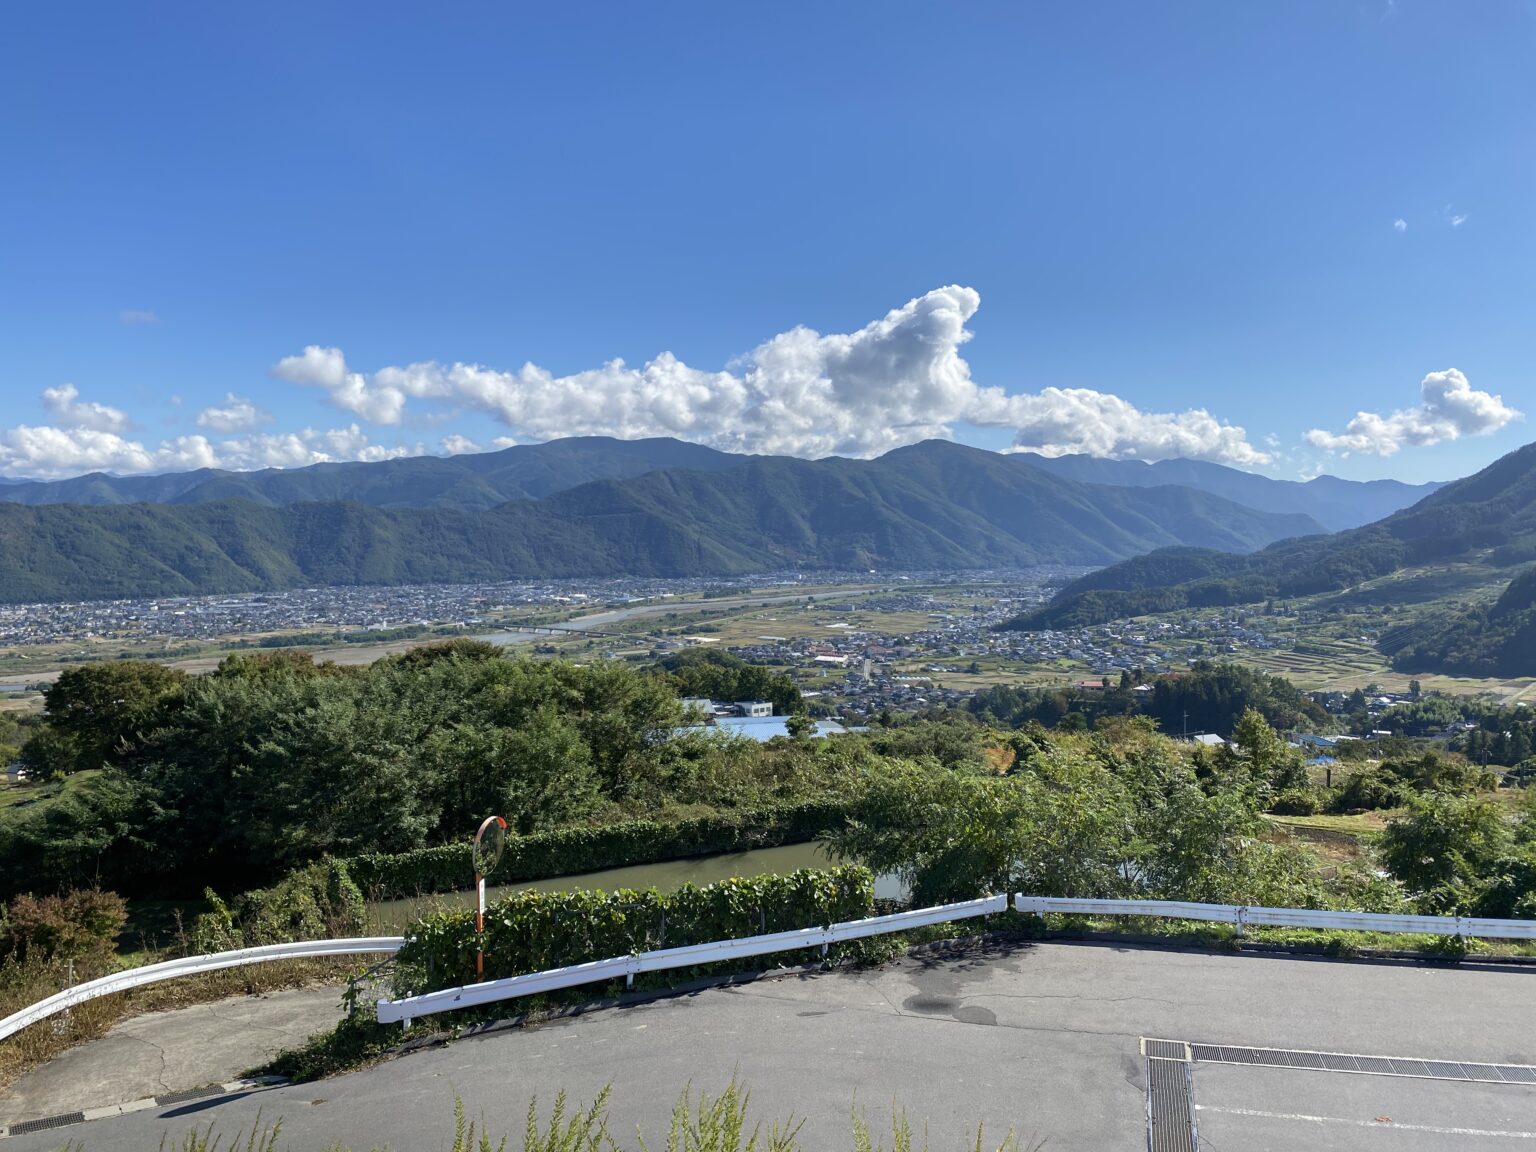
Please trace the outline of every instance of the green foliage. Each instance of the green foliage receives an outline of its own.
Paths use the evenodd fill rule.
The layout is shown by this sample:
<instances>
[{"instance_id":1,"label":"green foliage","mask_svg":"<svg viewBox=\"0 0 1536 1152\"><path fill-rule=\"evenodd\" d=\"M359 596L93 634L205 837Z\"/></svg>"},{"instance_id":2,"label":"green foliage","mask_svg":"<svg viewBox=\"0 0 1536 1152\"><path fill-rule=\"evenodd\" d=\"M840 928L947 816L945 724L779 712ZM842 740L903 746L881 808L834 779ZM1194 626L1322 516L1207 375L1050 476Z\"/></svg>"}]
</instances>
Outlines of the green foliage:
<instances>
[{"instance_id":1,"label":"green foliage","mask_svg":"<svg viewBox=\"0 0 1536 1152\"><path fill-rule=\"evenodd\" d=\"M693 1102L691 1088L686 1086L673 1107L665 1152L795 1152L799 1147L798 1134L803 1124L792 1117L785 1123L775 1122L765 1134L759 1123L748 1129L748 1109L750 1094L734 1077L718 1096L712 1097L700 1090L697 1102ZM641 1152L649 1152L643 1138L638 1140Z\"/></svg>"},{"instance_id":2,"label":"green foliage","mask_svg":"<svg viewBox=\"0 0 1536 1152\"><path fill-rule=\"evenodd\" d=\"M1201 780L1168 740L1126 729L1114 743L1102 735L1046 737L1042 732L1021 743L1019 759L1006 778L957 773L929 763L890 764L875 771L846 828L831 839L841 857L861 860L879 872L897 872L911 885L914 904L964 899L999 891L1082 897L1152 897L1256 903L1306 903L1324 898L1304 858L1266 843L1258 793L1246 771L1215 774Z\"/></svg>"},{"instance_id":3,"label":"green foliage","mask_svg":"<svg viewBox=\"0 0 1536 1152\"><path fill-rule=\"evenodd\" d=\"M493 883L508 884L659 861L809 841L840 825L847 810L846 802L827 801L669 821L637 820L596 827L573 827L508 838L506 850L493 876ZM371 854L350 858L348 868L360 887L372 897L383 899L462 890L471 884L473 873L470 842L466 841L397 855Z\"/></svg>"},{"instance_id":4,"label":"green foliage","mask_svg":"<svg viewBox=\"0 0 1536 1152\"><path fill-rule=\"evenodd\" d=\"M1380 838L1379 852L1384 865L1405 885L1423 911L1434 914L1470 913L1480 904L1487 881L1499 863L1515 846L1513 830L1498 803L1484 798L1430 793L1410 799L1406 816L1390 822Z\"/></svg>"},{"instance_id":5,"label":"green foliage","mask_svg":"<svg viewBox=\"0 0 1536 1152\"><path fill-rule=\"evenodd\" d=\"M187 681L186 673L147 661L112 661L66 669L44 693L47 725L23 750L23 762L38 780L101 767L128 753L163 701L179 692Z\"/></svg>"},{"instance_id":6,"label":"green foliage","mask_svg":"<svg viewBox=\"0 0 1536 1152\"><path fill-rule=\"evenodd\" d=\"M968 706L974 713L1015 728L1034 720L1049 728L1057 726L1075 712L1091 719L1141 714L1155 720L1169 735L1205 731L1231 737L1243 713L1252 710L1271 727L1283 730L1324 720L1326 714L1284 677L1266 675L1238 665L1198 662L1188 673L1154 678L1151 693L1137 693L1127 687L1096 690L1036 688L998 685L977 694Z\"/></svg>"},{"instance_id":7,"label":"green foliage","mask_svg":"<svg viewBox=\"0 0 1536 1152\"><path fill-rule=\"evenodd\" d=\"M210 890L206 894L213 908L195 921L192 933L193 944L201 953L268 944L358 935L367 923L363 896L343 861L326 860L297 870L270 888L249 891L226 903Z\"/></svg>"},{"instance_id":8,"label":"green foliage","mask_svg":"<svg viewBox=\"0 0 1536 1152\"><path fill-rule=\"evenodd\" d=\"M789 875L736 879L702 887L686 886L673 892L635 891L515 892L493 903L485 913L485 979L495 979L659 948L756 935L862 918L873 914L873 880L867 868L851 867L825 871L803 870ZM450 912L428 917L413 925L397 958L396 994L414 994L474 981L477 937L473 912Z\"/></svg>"}]
</instances>

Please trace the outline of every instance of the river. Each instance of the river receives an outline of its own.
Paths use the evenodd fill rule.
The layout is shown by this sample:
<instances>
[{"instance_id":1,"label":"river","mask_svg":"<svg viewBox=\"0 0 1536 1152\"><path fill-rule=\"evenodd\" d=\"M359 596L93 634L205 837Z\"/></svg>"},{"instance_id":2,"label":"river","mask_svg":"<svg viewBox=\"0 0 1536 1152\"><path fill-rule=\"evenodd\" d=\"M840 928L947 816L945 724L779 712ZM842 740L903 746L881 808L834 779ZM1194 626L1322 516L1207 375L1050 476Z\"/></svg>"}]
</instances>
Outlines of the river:
<instances>
[{"instance_id":1,"label":"river","mask_svg":"<svg viewBox=\"0 0 1536 1152\"><path fill-rule=\"evenodd\" d=\"M703 885L731 878L790 872L803 868L827 868L833 864L818 841L807 843L639 865L488 888L488 900L520 890L565 891L580 889L614 890L656 888L667 892L687 884ZM375 903L369 907L374 931L397 932L425 914L438 911L474 908L473 890ZM876 897L899 900L904 892L896 877L880 877L876 883Z\"/></svg>"}]
</instances>

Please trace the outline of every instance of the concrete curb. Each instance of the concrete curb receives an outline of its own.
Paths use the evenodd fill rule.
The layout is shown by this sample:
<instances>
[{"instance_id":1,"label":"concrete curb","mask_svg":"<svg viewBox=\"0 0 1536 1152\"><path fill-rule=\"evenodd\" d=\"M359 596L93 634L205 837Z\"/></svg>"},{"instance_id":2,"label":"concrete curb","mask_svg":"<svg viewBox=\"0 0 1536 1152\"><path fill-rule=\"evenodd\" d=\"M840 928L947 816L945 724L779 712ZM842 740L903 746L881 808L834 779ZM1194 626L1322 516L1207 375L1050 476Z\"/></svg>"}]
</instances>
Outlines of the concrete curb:
<instances>
[{"instance_id":1,"label":"concrete curb","mask_svg":"<svg viewBox=\"0 0 1536 1152\"><path fill-rule=\"evenodd\" d=\"M33 1120L22 1121L0 1128L0 1139L64 1127L80 1123L195 1102L210 1101L225 1095L245 1095L287 1085L288 1081L282 1077L260 1076L221 1083L95 1108L88 1108Z\"/></svg>"}]
</instances>

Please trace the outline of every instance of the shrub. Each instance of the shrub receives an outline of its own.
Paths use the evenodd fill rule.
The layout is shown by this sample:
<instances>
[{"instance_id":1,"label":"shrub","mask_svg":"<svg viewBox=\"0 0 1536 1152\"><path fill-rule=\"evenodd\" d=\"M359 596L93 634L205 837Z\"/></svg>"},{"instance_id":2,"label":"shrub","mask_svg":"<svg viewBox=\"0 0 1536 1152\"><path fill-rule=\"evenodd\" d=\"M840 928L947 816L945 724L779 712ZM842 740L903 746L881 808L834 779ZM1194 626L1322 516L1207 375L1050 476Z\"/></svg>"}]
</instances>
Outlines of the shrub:
<instances>
[{"instance_id":1,"label":"shrub","mask_svg":"<svg viewBox=\"0 0 1536 1152\"><path fill-rule=\"evenodd\" d=\"M508 884L673 859L780 845L814 839L844 822L848 805L836 802L819 802L670 822L634 820L601 827L577 827L508 838L506 851L495 873L496 883ZM474 877L470 843L466 842L398 854L372 854L350 858L346 865L359 887L372 898L387 899L468 889Z\"/></svg>"},{"instance_id":2,"label":"shrub","mask_svg":"<svg viewBox=\"0 0 1536 1152\"><path fill-rule=\"evenodd\" d=\"M258 945L356 935L363 927L366 920L364 900L344 861L325 860L296 871L272 887L247 892L226 903L210 890L206 895L214 909L198 917L192 935L195 948L203 953Z\"/></svg>"},{"instance_id":3,"label":"shrub","mask_svg":"<svg viewBox=\"0 0 1536 1152\"><path fill-rule=\"evenodd\" d=\"M740 878L702 887L687 886L670 893L647 890L547 892L518 891L490 905L485 916L485 979L495 979L656 949L784 931L867 917L873 913L873 878L863 866L825 870L803 870L787 875ZM474 981L477 937L473 912L451 912L424 918L407 931L405 944L397 956L396 993L414 994Z\"/></svg>"},{"instance_id":4,"label":"shrub","mask_svg":"<svg viewBox=\"0 0 1536 1152\"><path fill-rule=\"evenodd\" d=\"M1269 810L1278 815L1304 816L1316 814L1320 806L1314 793L1307 789L1289 789L1277 795Z\"/></svg>"},{"instance_id":5,"label":"shrub","mask_svg":"<svg viewBox=\"0 0 1536 1152\"><path fill-rule=\"evenodd\" d=\"M96 889L76 889L63 894L38 897L25 894L16 897L4 911L4 925L8 949L21 959L82 961L104 967L113 953L127 918L126 902L117 894Z\"/></svg>"}]
</instances>

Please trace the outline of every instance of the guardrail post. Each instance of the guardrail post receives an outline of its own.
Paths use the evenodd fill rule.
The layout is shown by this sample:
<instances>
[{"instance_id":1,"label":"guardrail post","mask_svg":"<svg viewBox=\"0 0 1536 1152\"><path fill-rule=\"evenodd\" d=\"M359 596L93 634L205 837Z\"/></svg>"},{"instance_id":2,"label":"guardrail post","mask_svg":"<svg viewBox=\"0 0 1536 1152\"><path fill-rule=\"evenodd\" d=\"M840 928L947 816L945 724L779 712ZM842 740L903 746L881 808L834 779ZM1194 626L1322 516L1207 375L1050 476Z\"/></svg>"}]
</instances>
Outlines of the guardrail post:
<instances>
[{"instance_id":1,"label":"guardrail post","mask_svg":"<svg viewBox=\"0 0 1536 1152\"><path fill-rule=\"evenodd\" d=\"M1238 906L1235 911L1235 925L1236 935L1240 940L1246 937L1246 922L1247 906Z\"/></svg>"}]
</instances>

